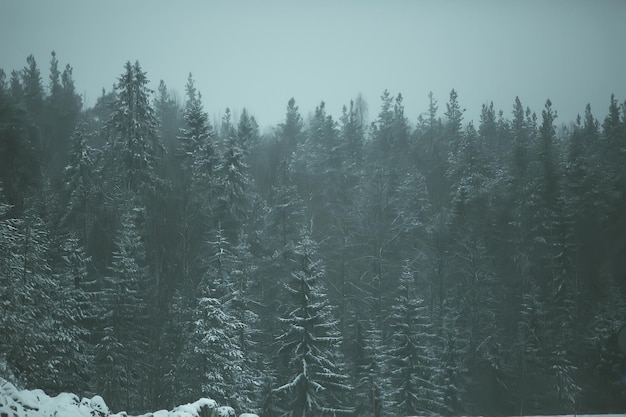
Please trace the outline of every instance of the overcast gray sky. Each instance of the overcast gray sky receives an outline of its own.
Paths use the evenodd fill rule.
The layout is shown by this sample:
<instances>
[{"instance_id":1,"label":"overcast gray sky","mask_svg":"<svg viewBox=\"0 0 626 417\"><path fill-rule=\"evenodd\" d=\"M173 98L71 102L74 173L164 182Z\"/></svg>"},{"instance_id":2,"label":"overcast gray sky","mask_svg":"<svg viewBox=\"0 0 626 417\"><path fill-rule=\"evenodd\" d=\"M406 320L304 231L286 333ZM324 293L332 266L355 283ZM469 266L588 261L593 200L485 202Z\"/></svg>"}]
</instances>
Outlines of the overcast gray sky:
<instances>
[{"instance_id":1,"label":"overcast gray sky","mask_svg":"<svg viewBox=\"0 0 626 417\"><path fill-rule=\"evenodd\" d=\"M78 90L86 95L87 105L93 105L103 86L109 90L121 72L126 61L139 61L155 88L161 78L182 96L188 72L192 72L210 115L221 115L226 107L239 111L245 106L264 127L283 121L287 101L293 95L304 117L323 99L334 116L360 92L365 96L372 118L378 112L382 90L404 94L406 115L413 124L419 114L427 109L429 91L434 91L442 116L450 90L456 88L462 106L467 108L466 120L477 119L482 104L491 101L509 117L515 95L539 115L548 97L560 115L556 122L570 122L590 102L595 115L603 119L612 92L621 100L626 100L626 0L480 1L373 1L366 0L316 1L239 0L231 1L169 1L1 0L0 5L0 67L7 72L24 67L28 54L34 54L47 84L50 53L54 49L61 64L71 63Z\"/></svg>"}]
</instances>

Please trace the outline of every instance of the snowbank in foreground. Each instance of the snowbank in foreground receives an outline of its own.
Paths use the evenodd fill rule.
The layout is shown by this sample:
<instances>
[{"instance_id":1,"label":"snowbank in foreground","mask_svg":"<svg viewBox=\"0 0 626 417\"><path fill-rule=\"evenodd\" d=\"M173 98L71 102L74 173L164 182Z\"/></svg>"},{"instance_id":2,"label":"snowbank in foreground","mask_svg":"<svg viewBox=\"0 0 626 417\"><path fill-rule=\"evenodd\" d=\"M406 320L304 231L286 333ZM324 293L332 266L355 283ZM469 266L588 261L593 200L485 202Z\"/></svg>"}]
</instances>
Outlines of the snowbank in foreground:
<instances>
[{"instance_id":1,"label":"snowbank in foreground","mask_svg":"<svg viewBox=\"0 0 626 417\"><path fill-rule=\"evenodd\" d=\"M54 397L50 397L41 390L19 390L13 385L0 377L0 417L130 417L124 412L111 414L103 398L97 395L90 399L86 398L80 399L74 394L68 393L62 393ZM223 406L218 407L217 403L211 399L203 398L193 403L178 406L171 411L163 410L145 414L137 417L237 417L232 407ZM624 417L624 414L587 415L571 415L549 416L552 417ZM255 414L243 413L238 417L259 417Z\"/></svg>"},{"instance_id":2,"label":"snowbank in foreground","mask_svg":"<svg viewBox=\"0 0 626 417\"><path fill-rule=\"evenodd\" d=\"M67 393L62 393L54 397L50 397L41 390L19 390L12 384L0 378L0 417L128 417L125 412L111 414L103 398L97 395L90 399L86 398L80 399L75 394ZM211 399L203 398L193 403L179 406L170 411L162 410L145 414L140 417L235 417L235 411L230 407L218 407L217 403ZM253 414L246 414L245 417L259 417Z\"/></svg>"}]
</instances>

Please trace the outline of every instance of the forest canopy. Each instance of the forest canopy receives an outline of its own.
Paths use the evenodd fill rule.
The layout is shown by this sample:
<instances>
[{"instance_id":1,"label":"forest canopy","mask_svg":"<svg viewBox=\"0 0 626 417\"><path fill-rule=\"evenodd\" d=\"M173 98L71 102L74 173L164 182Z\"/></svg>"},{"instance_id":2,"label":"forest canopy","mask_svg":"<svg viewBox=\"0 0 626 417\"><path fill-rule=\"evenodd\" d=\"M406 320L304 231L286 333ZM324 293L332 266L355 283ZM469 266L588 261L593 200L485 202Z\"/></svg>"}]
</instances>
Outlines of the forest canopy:
<instances>
[{"instance_id":1,"label":"forest canopy","mask_svg":"<svg viewBox=\"0 0 626 417\"><path fill-rule=\"evenodd\" d=\"M216 121L203 109L203 96L189 73L183 100L177 100L163 80L153 92L147 72L136 62L122 65L112 90L104 90L92 108L84 108L69 64L62 67L53 51L46 79L32 54L23 68L0 74L0 369L12 383L52 393L74 392L84 396L102 395L113 411L146 412L205 398L265 417L351 414L376 417L395 415L512 415L616 412L624 408L624 353L618 349L616 333L626 320L626 102L607 96L606 118L597 120L588 104L575 120L560 120L549 98L542 109L529 109L513 96L510 109L498 110L489 102L482 106L478 123L465 122L462 100L453 89L443 105L430 93L426 110L418 116L405 114L402 94L384 91L367 122L367 105L361 97L348 101L336 120L322 101L305 121L295 99L286 102L284 121L263 134L255 118L245 109L236 117L229 109Z\"/></svg>"}]
</instances>

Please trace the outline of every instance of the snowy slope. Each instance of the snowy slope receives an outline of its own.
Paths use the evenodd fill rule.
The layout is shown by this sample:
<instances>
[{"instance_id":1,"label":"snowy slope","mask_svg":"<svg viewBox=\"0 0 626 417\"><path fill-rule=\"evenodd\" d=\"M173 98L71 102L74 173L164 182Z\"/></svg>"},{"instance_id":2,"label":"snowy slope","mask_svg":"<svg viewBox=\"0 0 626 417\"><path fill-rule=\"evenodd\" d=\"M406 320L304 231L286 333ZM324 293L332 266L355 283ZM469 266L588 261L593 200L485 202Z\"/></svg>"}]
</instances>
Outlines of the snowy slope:
<instances>
[{"instance_id":1,"label":"snowy slope","mask_svg":"<svg viewBox=\"0 0 626 417\"><path fill-rule=\"evenodd\" d=\"M86 398L80 399L74 394L68 393L62 393L54 397L50 397L41 390L18 390L13 384L0 378L0 417L127 417L125 412L111 414L103 398L97 395L90 399ZM179 406L170 411L162 410L146 414L140 417L235 417L235 411L230 407L219 407L213 399L202 398L195 402ZM243 414L240 416L251 417L259 417L253 414Z\"/></svg>"}]
</instances>

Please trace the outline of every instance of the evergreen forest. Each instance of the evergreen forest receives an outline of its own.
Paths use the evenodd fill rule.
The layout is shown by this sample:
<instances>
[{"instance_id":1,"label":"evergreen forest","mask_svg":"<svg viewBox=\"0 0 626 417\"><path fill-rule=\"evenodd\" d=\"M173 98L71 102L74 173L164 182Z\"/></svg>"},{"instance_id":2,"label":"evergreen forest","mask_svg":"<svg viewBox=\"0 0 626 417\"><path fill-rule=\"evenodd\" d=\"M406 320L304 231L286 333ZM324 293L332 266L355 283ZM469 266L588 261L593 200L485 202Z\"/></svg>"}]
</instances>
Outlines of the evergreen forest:
<instances>
[{"instance_id":1,"label":"evergreen forest","mask_svg":"<svg viewBox=\"0 0 626 417\"><path fill-rule=\"evenodd\" d=\"M609 96L598 120L584 102L577 120L560 120L549 98L542 109L527 109L516 96L504 111L485 102L477 124L465 120L461 97L453 90L442 99L425 92L423 114L405 114L401 92L381 92L380 102L367 104L361 96L347 101L339 117L333 118L323 102L303 114L294 98L286 102L284 121L263 131L249 111L226 111L218 120L204 111L203 97L190 73L181 99L161 80L154 92L147 72L136 62L123 64L111 90L104 90L93 106L86 109L74 83L72 66L60 64L54 51L45 70L29 55L23 68L0 73L0 376L24 388L103 396L113 412L145 413L209 397L240 412L255 412L262 417L468 415L489 416L623 412L626 399L626 364L616 333L626 322L626 103Z\"/></svg>"}]
</instances>

